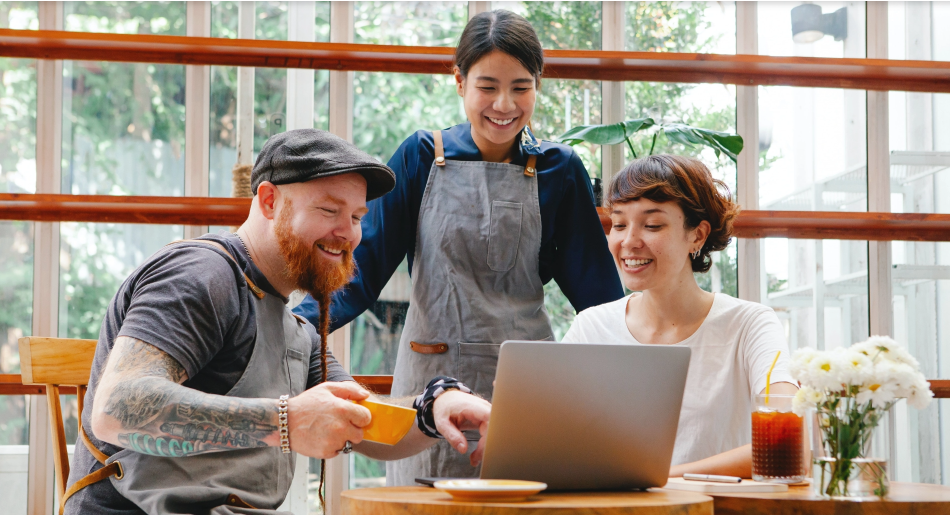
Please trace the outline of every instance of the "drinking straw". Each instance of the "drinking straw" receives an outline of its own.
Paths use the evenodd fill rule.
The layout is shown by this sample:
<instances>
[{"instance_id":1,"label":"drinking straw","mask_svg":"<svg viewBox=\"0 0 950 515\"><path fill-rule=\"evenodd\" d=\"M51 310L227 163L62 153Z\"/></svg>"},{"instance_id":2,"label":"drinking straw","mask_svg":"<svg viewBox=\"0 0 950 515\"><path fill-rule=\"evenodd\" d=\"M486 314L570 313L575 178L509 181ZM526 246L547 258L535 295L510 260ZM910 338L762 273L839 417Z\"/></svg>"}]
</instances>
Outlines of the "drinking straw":
<instances>
[{"instance_id":1,"label":"drinking straw","mask_svg":"<svg viewBox=\"0 0 950 515\"><path fill-rule=\"evenodd\" d=\"M765 404L768 404L769 402L770 378L771 374L776 364L780 354L782 353L780 349L776 354L770 367L767 373L767 381L765 399Z\"/></svg>"}]
</instances>

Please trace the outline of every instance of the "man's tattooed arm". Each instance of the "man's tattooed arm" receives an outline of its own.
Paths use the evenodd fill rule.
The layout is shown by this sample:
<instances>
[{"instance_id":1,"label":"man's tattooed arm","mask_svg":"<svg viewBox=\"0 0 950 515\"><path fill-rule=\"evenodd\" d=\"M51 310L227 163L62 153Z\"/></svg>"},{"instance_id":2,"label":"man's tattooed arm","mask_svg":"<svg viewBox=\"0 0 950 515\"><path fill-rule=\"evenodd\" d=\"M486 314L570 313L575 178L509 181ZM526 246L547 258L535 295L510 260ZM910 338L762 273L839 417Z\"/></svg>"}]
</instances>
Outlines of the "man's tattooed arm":
<instances>
[{"instance_id":1,"label":"man's tattooed arm","mask_svg":"<svg viewBox=\"0 0 950 515\"><path fill-rule=\"evenodd\" d=\"M187 379L187 374L179 363L164 352L146 342L121 336L113 348L95 395L93 414L93 431L98 438L134 451L158 456L177 457L210 452L279 445L277 400L239 398L207 394L180 385Z\"/></svg>"}]
</instances>

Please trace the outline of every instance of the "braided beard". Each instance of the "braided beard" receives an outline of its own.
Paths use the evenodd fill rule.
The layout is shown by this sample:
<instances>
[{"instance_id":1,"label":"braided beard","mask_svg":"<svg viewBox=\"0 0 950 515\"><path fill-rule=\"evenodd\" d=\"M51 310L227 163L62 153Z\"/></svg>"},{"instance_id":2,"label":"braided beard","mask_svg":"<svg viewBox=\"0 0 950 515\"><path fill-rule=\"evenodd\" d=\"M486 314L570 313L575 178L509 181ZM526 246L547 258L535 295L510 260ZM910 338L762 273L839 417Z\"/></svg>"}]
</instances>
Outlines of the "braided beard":
<instances>
[{"instance_id":1,"label":"braided beard","mask_svg":"<svg viewBox=\"0 0 950 515\"><path fill-rule=\"evenodd\" d=\"M275 226L275 234L280 252L286 263L285 273L293 279L298 289L308 292L319 304L320 316L318 330L321 341L321 352L320 356L323 377L321 383L328 379L327 360L327 344L329 324L329 311L331 294L346 284L353 278L355 267L352 257L352 251L347 243L343 250L340 263L335 262L323 257L317 245L323 244L332 248L339 246L339 242L327 239L317 240L312 246L308 246L292 231L290 222L293 212L292 201L285 197L285 204L277 218ZM321 460L321 469L320 484L324 485L325 475L325 460ZM322 485L318 495L321 507L325 507Z\"/></svg>"}]
</instances>

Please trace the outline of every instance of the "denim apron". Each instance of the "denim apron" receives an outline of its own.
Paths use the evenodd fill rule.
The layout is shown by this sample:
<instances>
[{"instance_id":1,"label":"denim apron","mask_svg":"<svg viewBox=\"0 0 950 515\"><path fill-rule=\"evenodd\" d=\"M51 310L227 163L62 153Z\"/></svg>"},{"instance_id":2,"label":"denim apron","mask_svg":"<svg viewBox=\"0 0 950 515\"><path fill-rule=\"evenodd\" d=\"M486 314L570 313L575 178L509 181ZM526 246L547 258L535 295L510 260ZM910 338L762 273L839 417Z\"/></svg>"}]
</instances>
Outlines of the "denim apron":
<instances>
[{"instance_id":1,"label":"denim apron","mask_svg":"<svg viewBox=\"0 0 950 515\"><path fill-rule=\"evenodd\" d=\"M491 400L500 344L507 339L538 340L554 339L544 304L543 286L539 274L539 256L541 241L541 220L535 164L537 157L530 154L527 167L503 163L446 160L440 131L434 131L435 157L421 203L413 263L411 300L397 354L392 396L418 395L435 375L454 376L485 398ZM412 485L417 477L476 477L480 469L471 466L468 458L441 440L436 445L414 456L387 464L387 486ZM471 435L470 453L478 436Z\"/></svg>"},{"instance_id":2,"label":"denim apron","mask_svg":"<svg viewBox=\"0 0 950 515\"><path fill-rule=\"evenodd\" d=\"M293 479L296 453L283 454L279 447L262 447L171 458L143 454L130 449L124 449L107 458L106 465L119 461L123 474L108 477L117 491L150 515L207 513L217 515L237 513L258 514L290 513L274 511L286 497ZM306 390L312 341L303 327L303 321L292 314L281 299L262 291L247 279L249 287L254 294L257 331L253 352L243 375L225 396L229 397L277 399L281 394L295 396ZM191 240L187 243L203 243L227 250L215 243L202 240Z\"/></svg>"}]
</instances>

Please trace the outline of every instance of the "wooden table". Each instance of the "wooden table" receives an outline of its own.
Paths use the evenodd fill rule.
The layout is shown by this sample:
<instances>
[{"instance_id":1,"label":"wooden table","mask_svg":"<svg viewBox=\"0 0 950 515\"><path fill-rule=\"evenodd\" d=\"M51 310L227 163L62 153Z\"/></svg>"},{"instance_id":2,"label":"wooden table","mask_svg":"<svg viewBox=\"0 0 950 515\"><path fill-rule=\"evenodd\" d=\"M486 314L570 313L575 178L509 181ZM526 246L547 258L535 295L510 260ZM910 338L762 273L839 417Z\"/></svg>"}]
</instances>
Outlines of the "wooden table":
<instances>
[{"instance_id":1,"label":"wooden table","mask_svg":"<svg viewBox=\"0 0 950 515\"><path fill-rule=\"evenodd\" d=\"M777 493L749 493L707 494L714 498L715 508L715 515L732 515L736 514L759 515L931 515L950 514L950 487L937 485L893 482L889 496L883 501L840 501L817 498L811 486L791 486L787 492Z\"/></svg>"},{"instance_id":2,"label":"wooden table","mask_svg":"<svg viewBox=\"0 0 950 515\"><path fill-rule=\"evenodd\" d=\"M541 493L524 502L512 503L482 503L453 501L448 494L430 487L390 487L357 489L342 492L342 513L346 515L577 515L624 515L628 514L645 515L713 515L713 501L711 497L698 493L667 490L655 490L647 492L593 492Z\"/></svg>"}]
</instances>

